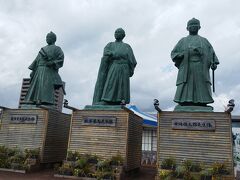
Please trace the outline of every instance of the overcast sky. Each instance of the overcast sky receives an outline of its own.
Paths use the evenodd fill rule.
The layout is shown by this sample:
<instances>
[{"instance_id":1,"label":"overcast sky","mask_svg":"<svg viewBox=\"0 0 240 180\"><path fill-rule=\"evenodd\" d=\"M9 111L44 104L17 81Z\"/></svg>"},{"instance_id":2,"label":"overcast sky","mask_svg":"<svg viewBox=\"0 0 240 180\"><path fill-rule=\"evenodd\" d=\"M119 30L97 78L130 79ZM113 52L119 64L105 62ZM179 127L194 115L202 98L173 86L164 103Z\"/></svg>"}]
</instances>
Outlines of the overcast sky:
<instances>
[{"instance_id":1,"label":"overcast sky","mask_svg":"<svg viewBox=\"0 0 240 180\"><path fill-rule=\"evenodd\" d=\"M212 45L221 63L215 73L216 94L213 94L215 111L223 111L229 99L234 98L236 104L233 114L240 115L240 101L240 82L239 78L240 60L240 0L176 0L172 1L162 0L53 0L0 0L0 105L13 108L18 107L22 78L30 77L28 67L35 58L40 48L46 45L45 39L47 32L52 31L58 35L56 45L60 46L64 52L65 56L64 66L60 70L60 75L66 83L67 94L65 98L69 100L69 104L74 107L81 108L92 103L93 92L104 47L108 42L114 41L114 30L121 26L126 32L125 42L131 45L138 63L134 75L131 79L131 103L137 105L142 111L153 111L153 98L159 99L161 108L165 110L172 110L176 104L173 101L176 88L175 84L178 71L170 57L170 52L180 38L187 36L186 25L187 21L193 17L199 19L201 23L200 35L207 38Z\"/></svg>"}]
</instances>

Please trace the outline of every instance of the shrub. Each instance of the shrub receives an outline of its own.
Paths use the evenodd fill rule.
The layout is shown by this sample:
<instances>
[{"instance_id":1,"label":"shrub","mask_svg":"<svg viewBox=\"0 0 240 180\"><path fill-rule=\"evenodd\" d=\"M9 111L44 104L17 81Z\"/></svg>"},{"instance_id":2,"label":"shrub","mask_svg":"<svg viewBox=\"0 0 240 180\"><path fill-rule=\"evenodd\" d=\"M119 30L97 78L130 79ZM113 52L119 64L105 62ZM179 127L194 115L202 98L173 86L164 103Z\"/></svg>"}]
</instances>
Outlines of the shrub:
<instances>
[{"instance_id":1,"label":"shrub","mask_svg":"<svg viewBox=\"0 0 240 180\"><path fill-rule=\"evenodd\" d=\"M54 166L54 172L58 172L58 171L61 166L59 163L55 163Z\"/></svg>"},{"instance_id":2,"label":"shrub","mask_svg":"<svg viewBox=\"0 0 240 180\"><path fill-rule=\"evenodd\" d=\"M212 168L205 168L201 170L200 173L201 180L212 180L213 170Z\"/></svg>"},{"instance_id":3,"label":"shrub","mask_svg":"<svg viewBox=\"0 0 240 180\"><path fill-rule=\"evenodd\" d=\"M175 170L174 172L174 176L178 178L183 178L184 175L186 171L186 168L184 166L180 165L178 165Z\"/></svg>"},{"instance_id":4,"label":"shrub","mask_svg":"<svg viewBox=\"0 0 240 180\"><path fill-rule=\"evenodd\" d=\"M182 162L182 166L184 166L186 170L187 171L191 171L192 169L192 164L193 164L191 160L183 160Z\"/></svg>"},{"instance_id":5,"label":"shrub","mask_svg":"<svg viewBox=\"0 0 240 180\"><path fill-rule=\"evenodd\" d=\"M75 151L68 151L67 154L67 161L75 161L81 158L81 154L80 156L79 152Z\"/></svg>"},{"instance_id":6,"label":"shrub","mask_svg":"<svg viewBox=\"0 0 240 180\"><path fill-rule=\"evenodd\" d=\"M97 155L85 154L87 155L85 155L88 163L97 164L100 159Z\"/></svg>"},{"instance_id":7,"label":"shrub","mask_svg":"<svg viewBox=\"0 0 240 180\"><path fill-rule=\"evenodd\" d=\"M11 163L15 163L24 164L24 163L26 159L26 158L25 154L24 154L20 152L18 153L13 156L9 157L10 164Z\"/></svg>"},{"instance_id":8,"label":"shrub","mask_svg":"<svg viewBox=\"0 0 240 180\"><path fill-rule=\"evenodd\" d=\"M7 148L7 153L8 157L11 157L20 152L20 149L16 148Z\"/></svg>"},{"instance_id":9,"label":"shrub","mask_svg":"<svg viewBox=\"0 0 240 180\"><path fill-rule=\"evenodd\" d=\"M58 173L64 175L71 175L79 177L93 177L99 179L116 179L116 175L117 177L121 171L122 168L114 167L114 164L118 166L123 164L123 158L118 154L109 159L101 160L97 155L85 154L80 154L79 152L73 151L75 152L69 151L68 150L67 161L63 161L63 165L58 168Z\"/></svg>"},{"instance_id":10,"label":"shrub","mask_svg":"<svg viewBox=\"0 0 240 180\"><path fill-rule=\"evenodd\" d=\"M27 158L38 159L40 154L40 148L35 148L37 149L25 149L24 151L26 155Z\"/></svg>"},{"instance_id":11,"label":"shrub","mask_svg":"<svg viewBox=\"0 0 240 180\"><path fill-rule=\"evenodd\" d=\"M191 171L194 172L199 172L203 169L204 165L200 163L192 163Z\"/></svg>"},{"instance_id":12,"label":"shrub","mask_svg":"<svg viewBox=\"0 0 240 180\"><path fill-rule=\"evenodd\" d=\"M212 166L213 175L228 175L229 174L229 170L227 168L225 163L223 162L224 163L218 162L214 162Z\"/></svg>"},{"instance_id":13,"label":"shrub","mask_svg":"<svg viewBox=\"0 0 240 180\"><path fill-rule=\"evenodd\" d=\"M171 157L169 158L167 158L162 161L161 166L162 169L170 169L174 170L176 167L176 162L175 158Z\"/></svg>"},{"instance_id":14,"label":"shrub","mask_svg":"<svg viewBox=\"0 0 240 180\"><path fill-rule=\"evenodd\" d=\"M31 165L27 159L31 156L32 158L34 157L37 159L39 156L39 148L37 149L28 150L22 151L21 149L17 148L8 148L4 146L0 146L0 168L9 168L21 170L27 170Z\"/></svg>"},{"instance_id":15,"label":"shrub","mask_svg":"<svg viewBox=\"0 0 240 180\"><path fill-rule=\"evenodd\" d=\"M88 162L86 158L82 158L78 160L77 159L75 166L77 168L83 169L87 164Z\"/></svg>"},{"instance_id":16,"label":"shrub","mask_svg":"<svg viewBox=\"0 0 240 180\"><path fill-rule=\"evenodd\" d=\"M7 148L4 146L0 146L0 168L8 168L10 165L8 161L8 148Z\"/></svg>"},{"instance_id":17,"label":"shrub","mask_svg":"<svg viewBox=\"0 0 240 180\"><path fill-rule=\"evenodd\" d=\"M110 160L110 164L113 165L118 166L123 165L123 163L124 159L122 157L119 152L115 155L117 156L112 156L112 158Z\"/></svg>"},{"instance_id":18,"label":"shrub","mask_svg":"<svg viewBox=\"0 0 240 180\"><path fill-rule=\"evenodd\" d=\"M74 166L73 168L72 165L73 164L67 162L63 163L63 164L59 169L59 174L64 175L69 175L69 176L73 175L74 170Z\"/></svg>"},{"instance_id":19,"label":"shrub","mask_svg":"<svg viewBox=\"0 0 240 180\"><path fill-rule=\"evenodd\" d=\"M97 169L103 171L107 171L111 170L111 168L110 161L108 160L101 160L103 161L99 161L97 165Z\"/></svg>"},{"instance_id":20,"label":"shrub","mask_svg":"<svg viewBox=\"0 0 240 180\"><path fill-rule=\"evenodd\" d=\"M160 178L164 180L169 180L174 176L174 172L172 170L162 169L160 171Z\"/></svg>"}]
</instances>

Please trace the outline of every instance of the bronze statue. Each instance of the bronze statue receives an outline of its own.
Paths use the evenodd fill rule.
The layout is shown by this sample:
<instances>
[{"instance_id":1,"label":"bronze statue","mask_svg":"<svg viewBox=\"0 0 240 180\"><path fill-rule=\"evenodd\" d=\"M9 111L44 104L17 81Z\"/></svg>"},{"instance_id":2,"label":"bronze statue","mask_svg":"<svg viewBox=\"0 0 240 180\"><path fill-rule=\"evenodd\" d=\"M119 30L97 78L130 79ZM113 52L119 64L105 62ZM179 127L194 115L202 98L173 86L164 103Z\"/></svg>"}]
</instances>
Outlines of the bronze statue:
<instances>
[{"instance_id":1,"label":"bronze statue","mask_svg":"<svg viewBox=\"0 0 240 180\"><path fill-rule=\"evenodd\" d=\"M125 32L122 28L118 28L115 32L115 42L108 43L104 49L103 55L100 66L98 74L97 82L96 82L93 100L93 105L119 105L124 100L126 104L130 102L130 80L129 78L133 76L135 67L137 63L136 61L131 47L127 44L122 41L125 36Z\"/></svg>"},{"instance_id":2,"label":"bronze statue","mask_svg":"<svg viewBox=\"0 0 240 180\"><path fill-rule=\"evenodd\" d=\"M194 18L189 20L187 24L187 30L189 31L189 35L181 39L174 48L171 53L171 57L175 65L178 69L178 74L176 83L177 87L176 93L174 99L179 105L174 109L176 110L180 109L185 106L187 110L191 110L187 108L191 106L207 107L207 104L215 102L212 97L211 86L211 82L209 70L210 68L214 71L219 63L218 59L214 52L213 48L206 38L199 36L198 32L200 28L200 21ZM205 111L212 111L211 107L210 110Z\"/></svg>"},{"instance_id":3,"label":"bronze statue","mask_svg":"<svg viewBox=\"0 0 240 180\"><path fill-rule=\"evenodd\" d=\"M41 48L36 58L33 62L28 68L32 71L30 75L30 85L29 89L25 98L25 102L30 104L45 105L53 105L55 100L54 95L55 89L62 88L63 88L63 83L58 73L58 69L62 67L63 66L64 58L64 54L60 47L59 47L55 45L56 39L56 35L52 32L51 32L47 34L46 39L47 45L46 46Z\"/></svg>"}]
</instances>

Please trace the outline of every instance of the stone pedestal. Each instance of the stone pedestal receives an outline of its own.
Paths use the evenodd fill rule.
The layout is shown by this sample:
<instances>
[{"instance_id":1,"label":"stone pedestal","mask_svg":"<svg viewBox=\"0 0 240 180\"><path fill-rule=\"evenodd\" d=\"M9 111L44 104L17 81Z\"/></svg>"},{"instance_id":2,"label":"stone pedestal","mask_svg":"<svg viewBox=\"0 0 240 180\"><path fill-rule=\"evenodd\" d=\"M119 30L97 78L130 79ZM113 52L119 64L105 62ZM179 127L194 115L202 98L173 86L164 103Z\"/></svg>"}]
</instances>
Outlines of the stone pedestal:
<instances>
[{"instance_id":1,"label":"stone pedestal","mask_svg":"<svg viewBox=\"0 0 240 180\"><path fill-rule=\"evenodd\" d=\"M91 110L82 110L74 111L72 115L72 119L68 150L73 151L77 151L80 153L84 154L86 153L95 154L104 158L110 158L118 153L125 159L124 166L125 171L130 171L139 168L141 163L141 154L142 132L142 118L136 115L131 111L126 109L126 110L121 109L117 110L101 110L99 109L95 110Z\"/></svg>"},{"instance_id":2,"label":"stone pedestal","mask_svg":"<svg viewBox=\"0 0 240 180\"><path fill-rule=\"evenodd\" d=\"M185 106L177 105L174 109L174 111L183 112L213 112L213 107L209 106Z\"/></svg>"},{"instance_id":3,"label":"stone pedestal","mask_svg":"<svg viewBox=\"0 0 240 180\"><path fill-rule=\"evenodd\" d=\"M70 127L70 122L71 116L57 111L52 110L38 109L3 109L1 121L0 132L0 145L13 148L15 147L19 148L23 150L27 148L32 149L40 148L40 163L46 163L61 162L66 157L69 131Z\"/></svg>"},{"instance_id":4,"label":"stone pedestal","mask_svg":"<svg viewBox=\"0 0 240 180\"><path fill-rule=\"evenodd\" d=\"M203 162L206 166L210 166L213 162L225 162L230 172L229 180L234 177L233 170L233 164L232 141L231 122L231 118L229 114L225 113L215 112L162 112L158 114L158 122L159 120L158 129L158 170L160 170L160 165L164 158L175 157L178 165L183 159L191 160L194 162Z\"/></svg>"}]
</instances>

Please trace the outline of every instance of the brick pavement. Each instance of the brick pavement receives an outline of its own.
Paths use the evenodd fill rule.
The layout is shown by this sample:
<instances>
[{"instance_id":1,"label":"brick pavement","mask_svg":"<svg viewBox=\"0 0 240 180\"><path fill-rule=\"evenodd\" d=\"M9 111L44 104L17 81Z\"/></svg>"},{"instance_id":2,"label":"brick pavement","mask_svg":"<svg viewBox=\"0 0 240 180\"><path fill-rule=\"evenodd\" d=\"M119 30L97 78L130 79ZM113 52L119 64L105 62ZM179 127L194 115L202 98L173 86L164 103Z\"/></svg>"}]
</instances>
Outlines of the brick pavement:
<instances>
[{"instance_id":1,"label":"brick pavement","mask_svg":"<svg viewBox=\"0 0 240 180\"><path fill-rule=\"evenodd\" d=\"M38 172L29 173L27 174L23 174L11 172L1 172L0 170L0 180L62 180L67 178L59 178L53 177L54 173L53 170L49 169L45 169ZM141 168L141 169L138 174L130 175L132 176L123 179L127 180L154 180L155 174L156 174L156 170L152 168Z\"/></svg>"}]
</instances>

